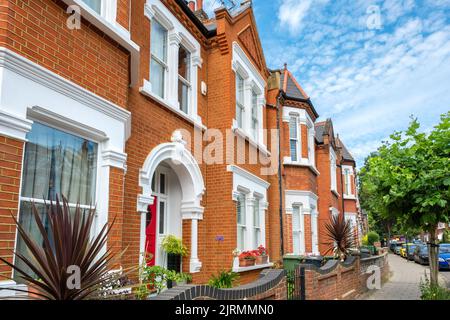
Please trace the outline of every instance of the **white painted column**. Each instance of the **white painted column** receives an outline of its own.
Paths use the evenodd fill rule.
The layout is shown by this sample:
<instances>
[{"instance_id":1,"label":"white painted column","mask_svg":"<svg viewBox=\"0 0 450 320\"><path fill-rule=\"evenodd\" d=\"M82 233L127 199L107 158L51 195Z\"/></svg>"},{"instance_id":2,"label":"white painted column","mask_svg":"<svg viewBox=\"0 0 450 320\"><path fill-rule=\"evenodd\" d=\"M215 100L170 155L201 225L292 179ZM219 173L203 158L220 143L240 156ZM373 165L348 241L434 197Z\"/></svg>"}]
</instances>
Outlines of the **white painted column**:
<instances>
[{"instance_id":1,"label":"white painted column","mask_svg":"<svg viewBox=\"0 0 450 320\"><path fill-rule=\"evenodd\" d=\"M315 208L312 208L311 215L311 222L312 250L313 254L319 254L318 237L318 214Z\"/></svg>"},{"instance_id":2,"label":"white painted column","mask_svg":"<svg viewBox=\"0 0 450 320\"><path fill-rule=\"evenodd\" d=\"M198 258L198 220L196 219L192 219L191 222L191 247L190 268L190 272L192 273L199 272L201 267L201 263Z\"/></svg>"},{"instance_id":3,"label":"white painted column","mask_svg":"<svg viewBox=\"0 0 450 320\"><path fill-rule=\"evenodd\" d=\"M181 39L180 35L176 32L171 32L168 37L169 38L168 57L168 61L170 62L168 74L167 88L166 92L169 103L176 108L179 108L178 95L178 60L179 48Z\"/></svg>"}]
</instances>

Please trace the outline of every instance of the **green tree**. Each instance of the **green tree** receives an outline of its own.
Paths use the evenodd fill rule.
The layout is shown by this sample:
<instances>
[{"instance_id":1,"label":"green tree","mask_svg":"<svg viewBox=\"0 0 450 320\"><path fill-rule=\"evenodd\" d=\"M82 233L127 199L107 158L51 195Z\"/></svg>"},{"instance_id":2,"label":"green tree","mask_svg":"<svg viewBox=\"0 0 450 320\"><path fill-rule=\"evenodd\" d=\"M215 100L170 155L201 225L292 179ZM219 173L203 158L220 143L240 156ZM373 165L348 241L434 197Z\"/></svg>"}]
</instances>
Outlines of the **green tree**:
<instances>
[{"instance_id":1,"label":"green tree","mask_svg":"<svg viewBox=\"0 0 450 320\"><path fill-rule=\"evenodd\" d=\"M406 132L397 132L391 135L391 142L384 142L377 152L373 154L367 159L360 176L361 203L364 208L381 221L396 224L402 229L412 230L417 229L424 230L430 234L429 252L431 276L431 283L437 286L438 278L438 243L436 231L439 222L449 223L450 177L450 112L441 116L441 122L428 134L419 132L420 125L414 118Z\"/></svg>"}]
</instances>

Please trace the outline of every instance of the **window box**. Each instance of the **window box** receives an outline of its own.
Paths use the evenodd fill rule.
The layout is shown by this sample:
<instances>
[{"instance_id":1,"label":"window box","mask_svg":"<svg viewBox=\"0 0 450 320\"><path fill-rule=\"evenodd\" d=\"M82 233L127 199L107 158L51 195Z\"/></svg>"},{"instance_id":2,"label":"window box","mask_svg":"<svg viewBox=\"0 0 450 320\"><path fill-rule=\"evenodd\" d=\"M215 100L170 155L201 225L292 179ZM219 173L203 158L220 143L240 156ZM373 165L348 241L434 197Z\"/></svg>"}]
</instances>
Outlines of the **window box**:
<instances>
[{"instance_id":1,"label":"window box","mask_svg":"<svg viewBox=\"0 0 450 320\"><path fill-rule=\"evenodd\" d=\"M255 261L257 260L253 259L239 259L239 267L248 267L253 266L255 265Z\"/></svg>"},{"instance_id":2,"label":"window box","mask_svg":"<svg viewBox=\"0 0 450 320\"><path fill-rule=\"evenodd\" d=\"M268 257L267 255L265 256L257 256L255 262L256 265L264 265L268 263Z\"/></svg>"}]
</instances>

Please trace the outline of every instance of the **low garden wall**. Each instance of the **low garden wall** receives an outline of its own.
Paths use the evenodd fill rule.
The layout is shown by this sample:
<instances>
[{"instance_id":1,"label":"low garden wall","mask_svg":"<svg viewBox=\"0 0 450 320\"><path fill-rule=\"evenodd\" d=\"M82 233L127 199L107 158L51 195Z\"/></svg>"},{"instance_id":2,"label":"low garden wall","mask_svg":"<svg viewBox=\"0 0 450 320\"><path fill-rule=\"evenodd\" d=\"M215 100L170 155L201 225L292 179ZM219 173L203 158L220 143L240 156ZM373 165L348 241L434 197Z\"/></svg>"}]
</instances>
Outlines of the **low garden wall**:
<instances>
[{"instance_id":1,"label":"low garden wall","mask_svg":"<svg viewBox=\"0 0 450 320\"><path fill-rule=\"evenodd\" d=\"M245 300L287 300L286 277L286 273L284 270L274 269L267 269L262 271L259 278L255 281L241 286L229 289L220 289L205 285L186 285L178 286L163 292L158 296L150 298L150 300Z\"/></svg>"},{"instance_id":2,"label":"low garden wall","mask_svg":"<svg viewBox=\"0 0 450 320\"><path fill-rule=\"evenodd\" d=\"M389 271L388 256L386 252L381 255L363 259L356 257L350 257L344 262L333 260L328 261L325 265L319 268L309 264L301 264L296 267L296 275L303 275L298 277L294 280L297 282L295 286L305 292L301 295L301 299L312 300L348 300L356 298L360 294L369 290L367 286L367 281L370 276L374 274L373 270L377 268L380 272L381 282L389 280ZM376 266L376 268L371 268L371 266ZM302 278L304 273L304 280Z\"/></svg>"}]
</instances>

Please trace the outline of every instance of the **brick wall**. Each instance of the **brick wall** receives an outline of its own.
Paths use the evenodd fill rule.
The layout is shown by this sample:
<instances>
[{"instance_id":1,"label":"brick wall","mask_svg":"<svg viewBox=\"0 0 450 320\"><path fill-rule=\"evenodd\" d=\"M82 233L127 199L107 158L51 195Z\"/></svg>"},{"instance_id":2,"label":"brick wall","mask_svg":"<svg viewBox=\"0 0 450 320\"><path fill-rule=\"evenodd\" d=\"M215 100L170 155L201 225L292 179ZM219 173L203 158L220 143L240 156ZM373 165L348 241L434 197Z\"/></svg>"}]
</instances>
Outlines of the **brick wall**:
<instances>
[{"instance_id":1,"label":"brick wall","mask_svg":"<svg viewBox=\"0 0 450 320\"><path fill-rule=\"evenodd\" d=\"M9 49L75 83L121 106L126 108L129 79L128 64L129 54L96 28L82 20L81 30L71 30L67 27L66 22L69 16L66 12L67 7L62 1L42 0L7 0L0 5L0 45ZM122 14L120 8L119 21L123 21ZM128 0L121 0L118 4L124 4Z\"/></svg>"},{"instance_id":2,"label":"brick wall","mask_svg":"<svg viewBox=\"0 0 450 320\"><path fill-rule=\"evenodd\" d=\"M377 266L380 270L381 279L383 283L389 279L389 273L388 254L364 259L357 257L350 257L346 262L342 263L335 260L328 261L323 267L319 268L309 265L300 264L297 268L305 268L305 294L306 300L350 300L367 291L367 280L369 276L373 274L369 269L370 266Z\"/></svg>"},{"instance_id":3,"label":"brick wall","mask_svg":"<svg viewBox=\"0 0 450 320\"><path fill-rule=\"evenodd\" d=\"M108 220L111 224L114 218L115 222L113 226L109 235L108 244L107 242L108 249L111 249L115 252L120 252L123 250L122 237L122 232L124 220L123 211L124 180L124 174L123 169L112 167L110 168L109 187L109 201Z\"/></svg>"},{"instance_id":4,"label":"brick wall","mask_svg":"<svg viewBox=\"0 0 450 320\"><path fill-rule=\"evenodd\" d=\"M16 233L16 227L11 215L12 213L17 219L20 190L20 183L22 167L22 162L24 142L2 136L0 136L0 256L12 262L13 257L12 252L14 248ZM11 277L11 269L0 262L0 281L3 280L2 277Z\"/></svg>"},{"instance_id":5,"label":"brick wall","mask_svg":"<svg viewBox=\"0 0 450 320\"><path fill-rule=\"evenodd\" d=\"M271 269L262 271L259 275L259 279L245 286L241 286L230 289L219 289L203 285L198 286L192 285L186 285L174 287L151 299L152 300L286 300L287 298L286 278L285 271L281 270Z\"/></svg>"}]
</instances>

